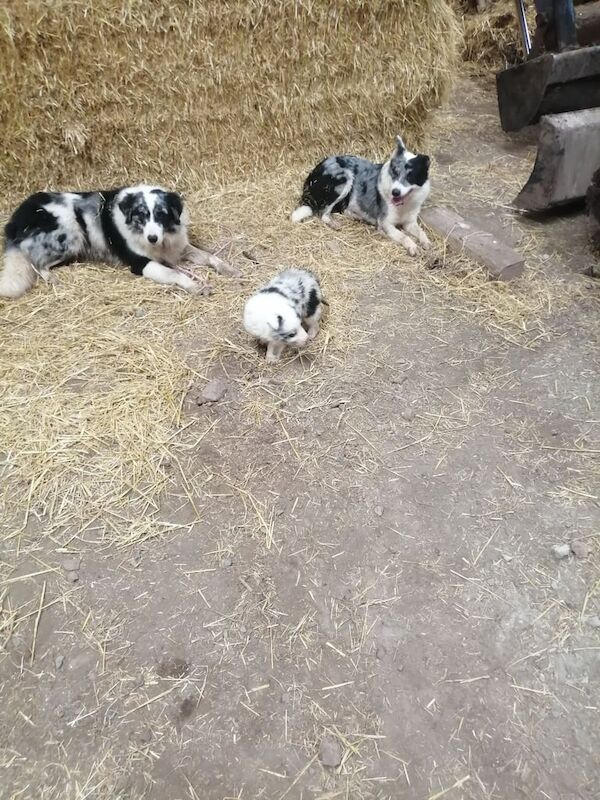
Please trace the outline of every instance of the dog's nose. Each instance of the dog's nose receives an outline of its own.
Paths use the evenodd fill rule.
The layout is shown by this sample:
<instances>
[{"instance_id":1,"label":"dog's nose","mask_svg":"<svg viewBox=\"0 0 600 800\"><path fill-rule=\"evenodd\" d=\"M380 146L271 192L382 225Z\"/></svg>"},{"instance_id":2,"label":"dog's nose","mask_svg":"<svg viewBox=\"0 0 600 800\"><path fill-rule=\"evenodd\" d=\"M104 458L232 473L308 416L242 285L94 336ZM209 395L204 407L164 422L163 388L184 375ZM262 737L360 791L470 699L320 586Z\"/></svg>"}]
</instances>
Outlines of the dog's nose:
<instances>
[{"instance_id":1,"label":"dog's nose","mask_svg":"<svg viewBox=\"0 0 600 800\"><path fill-rule=\"evenodd\" d=\"M400 197L401 195L401 190L397 188L394 188L392 191L392 196L395 197Z\"/></svg>"},{"instance_id":2,"label":"dog's nose","mask_svg":"<svg viewBox=\"0 0 600 800\"><path fill-rule=\"evenodd\" d=\"M155 244L158 240L158 239L157 235L151 234L147 236L149 243Z\"/></svg>"}]
</instances>

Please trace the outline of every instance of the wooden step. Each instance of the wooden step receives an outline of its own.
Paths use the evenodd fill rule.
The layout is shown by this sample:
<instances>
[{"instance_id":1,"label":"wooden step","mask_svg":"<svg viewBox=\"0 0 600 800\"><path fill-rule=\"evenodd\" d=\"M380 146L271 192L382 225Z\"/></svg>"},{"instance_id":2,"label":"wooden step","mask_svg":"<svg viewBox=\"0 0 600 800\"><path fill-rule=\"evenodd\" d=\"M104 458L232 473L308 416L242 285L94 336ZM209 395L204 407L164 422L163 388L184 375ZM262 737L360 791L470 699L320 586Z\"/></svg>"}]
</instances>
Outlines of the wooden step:
<instances>
[{"instance_id":1,"label":"wooden step","mask_svg":"<svg viewBox=\"0 0 600 800\"><path fill-rule=\"evenodd\" d=\"M514 202L519 208L530 211L541 211L567 204L585 197L593 175L600 166L600 107L567 113L543 116L540 122L538 149L535 165L527 183Z\"/></svg>"}]
</instances>

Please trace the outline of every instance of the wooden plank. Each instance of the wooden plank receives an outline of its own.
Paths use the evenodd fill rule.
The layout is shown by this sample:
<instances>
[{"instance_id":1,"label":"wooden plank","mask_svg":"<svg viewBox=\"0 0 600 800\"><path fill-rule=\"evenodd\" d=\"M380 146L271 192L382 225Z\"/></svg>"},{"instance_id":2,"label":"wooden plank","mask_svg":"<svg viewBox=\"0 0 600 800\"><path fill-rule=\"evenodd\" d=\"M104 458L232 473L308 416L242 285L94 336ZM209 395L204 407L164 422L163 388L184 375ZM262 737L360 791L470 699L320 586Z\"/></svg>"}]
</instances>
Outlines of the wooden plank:
<instances>
[{"instance_id":1,"label":"wooden plank","mask_svg":"<svg viewBox=\"0 0 600 800\"><path fill-rule=\"evenodd\" d=\"M498 240L495 235L475 227L453 211L444 207L432 206L424 209L420 215L423 222L445 238L449 246L453 251L463 252L475 261L485 267L492 279L497 280L509 280L520 276L524 270L524 260L522 256L504 243Z\"/></svg>"},{"instance_id":2,"label":"wooden plank","mask_svg":"<svg viewBox=\"0 0 600 800\"><path fill-rule=\"evenodd\" d=\"M499 72L496 77L497 94L501 125L505 131L515 131L534 123L545 114L560 113L594 107L600 105L600 46L593 46L556 54L548 53Z\"/></svg>"},{"instance_id":3,"label":"wooden plank","mask_svg":"<svg viewBox=\"0 0 600 800\"><path fill-rule=\"evenodd\" d=\"M539 57L503 70L496 75L496 83L498 106L501 124L504 131L515 131L519 130L535 121L539 107L545 93L549 78L552 70L553 58L552 54L545 54Z\"/></svg>"},{"instance_id":4,"label":"wooden plank","mask_svg":"<svg viewBox=\"0 0 600 800\"><path fill-rule=\"evenodd\" d=\"M530 178L515 200L516 206L529 211L541 211L569 203L584 198L594 172L600 165L600 107L581 111L545 116L540 123L538 150L534 167Z\"/></svg>"}]
</instances>

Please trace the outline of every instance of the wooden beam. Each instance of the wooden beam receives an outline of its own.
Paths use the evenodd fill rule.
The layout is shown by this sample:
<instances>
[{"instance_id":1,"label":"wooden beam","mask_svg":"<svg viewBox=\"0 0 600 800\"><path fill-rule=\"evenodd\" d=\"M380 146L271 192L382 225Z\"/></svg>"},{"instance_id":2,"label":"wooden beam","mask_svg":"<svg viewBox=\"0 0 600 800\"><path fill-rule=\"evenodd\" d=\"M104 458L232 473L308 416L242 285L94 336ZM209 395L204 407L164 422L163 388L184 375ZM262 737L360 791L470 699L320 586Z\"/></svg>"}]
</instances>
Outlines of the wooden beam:
<instances>
[{"instance_id":1,"label":"wooden beam","mask_svg":"<svg viewBox=\"0 0 600 800\"><path fill-rule=\"evenodd\" d=\"M522 209L532 211L541 211L582 199L585 195L593 175L600 165L600 107L576 112L544 116L540 123L538 150L533 171L527 183L515 200L515 204Z\"/></svg>"},{"instance_id":2,"label":"wooden beam","mask_svg":"<svg viewBox=\"0 0 600 800\"><path fill-rule=\"evenodd\" d=\"M501 124L505 131L516 131L537 121L544 114L561 113L600 106L600 45L555 54L548 53L499 72L496 77L498 102Z\"/></svg>"},{"instance_id":3,"label":"wooden beam","mask_svg":"<svg viewBox=\"0 0 600 800\"><path fill-rule=\"evenodd\" d=\"M520 276L524 269L524 260L522 256L504 243L498 240L496 236L472 225L456 213L445 207L432 206L424 209L421 214L421 218L425 224L446 239L449 248L455 252L462 252L485 268L493 280L509 280Z\"/></svg>"}]
</instances>

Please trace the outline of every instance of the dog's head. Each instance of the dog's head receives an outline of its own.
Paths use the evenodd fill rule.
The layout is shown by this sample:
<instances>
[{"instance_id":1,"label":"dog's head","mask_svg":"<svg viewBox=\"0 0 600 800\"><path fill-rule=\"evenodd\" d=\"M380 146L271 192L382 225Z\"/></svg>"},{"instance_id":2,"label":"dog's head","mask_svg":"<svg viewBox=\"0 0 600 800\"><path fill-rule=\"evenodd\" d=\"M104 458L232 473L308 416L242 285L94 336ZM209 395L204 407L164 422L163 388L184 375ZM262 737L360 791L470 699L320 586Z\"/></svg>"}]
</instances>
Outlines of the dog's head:
<instances>
[{"instance_id":1,"label":"dog's head","mask_svg":"<svg viewBox=\"0 0 600 800\"><path fill-rule=\"evenodd\" d=\"M273 339L280 341L292 346L301 347L306 344L308 336L306 331L303 327L300 319L290 306L282 307L276 310L281 313L274 314L272 318L269 322L272 332Z\"/></svg>"},{"instance_id":2,"label":"dog's head","mask_svg":"<svg viewBox=\"0 0 600 800\"><path fill-rule=\"evenodd\" d=\"M301 320L288 300L278 292L267 287L251 297L246 304L244 314L244 326L249 333L264 341L282 342L291 346L301 347L307 343L307 333L301 324Z\"/></svg>"},{"instance_id":3,"label":"dog's head","mask_svg":"<svg viewBox=\"0 0 600 800\"><path fill-rule=\"evenodd\" d=\"M413 190L424 186L429 177L430 158L426 155L410 153L406 148L401 137L396 136L396 147L387 165L389 189L389 201L394 205L403 205L407 198Z\"/></svg>"},{"instance_id":4,"label":"dog's head","mask_svg":"<svg viewBox=\"0 0 600 800\"><path fill-rule=\"evenodd\" d=\"M183 212L183 201L179 194L156 187L139 186L124 190L118 202L118 208L122 212L126 226L131 233L143 240L146 246L159 247L163 244L165 237L178 231L181 224Z\"/></svg>"}]
</instances>

